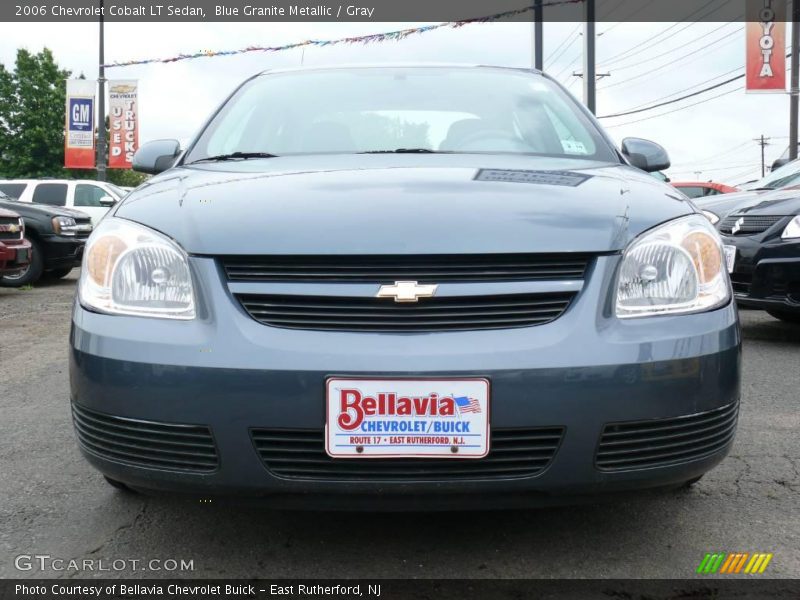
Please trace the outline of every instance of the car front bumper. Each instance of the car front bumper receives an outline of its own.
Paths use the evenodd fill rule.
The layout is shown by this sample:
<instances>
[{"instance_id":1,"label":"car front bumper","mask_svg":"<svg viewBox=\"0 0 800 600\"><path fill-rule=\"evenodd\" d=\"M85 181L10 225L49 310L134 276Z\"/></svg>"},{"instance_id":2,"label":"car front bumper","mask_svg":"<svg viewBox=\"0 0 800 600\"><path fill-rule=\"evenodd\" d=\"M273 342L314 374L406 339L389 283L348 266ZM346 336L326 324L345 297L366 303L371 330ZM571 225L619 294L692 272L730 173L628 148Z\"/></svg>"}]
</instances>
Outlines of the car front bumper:
<instances>
[{"instance_id":1,"label":"car front bumper","mask_svg":"<svg viewBox=\"0 0 800 600\"><path fill-rule=\"evenodd\" d=\"M778 238L767 241L746 237L724 236L722 241L727 245L734 245L738 249L734 269L731 275L736 302L742 306L764 309L774 309L784 311L800 312L800 240L784 241Z\"/></svg>"},{"instance_id":2,"label":"car front bumper","mask_svg":"<svg viewBox=\"0 0 800 600\"><path fill-rule=\"evenodd\" d=\"M64 268L80 267L86 242L86 238L81 238L53 235L43 239L45 243L44 254L44 269L48 270Z\"/></svg>"},{"instance_id":3,"label":"car front bumper","mask_svg":"<svg viewBox=\"0 0 800 600\"><path fill-rule=\"evenodd\" d=\"M0 273L4 274L14 274L22 270L30 263L31 255L31 244L26 238L19 240L6 240L0 241Z\"/></svg>"},{"instance_id":4,"label":"car front bumper","mask_svg":"<svg viewBox=\"0 0 800 600\"><path fill-rule=\"evenodd\" d=\"M678 484L703 474L723 458L732 444L739 398L740 333L734 304L703 314L620 320L606 314L608 282L620 257L601 257L575 303L557 321L541 326L505 330L403 334L324 332L281 329L260 325L236 305L212 259L191 258L199 282L200 316L191 322L100 315L75 305L71 338L71 394L81 448L88 460L103 473L132 487L207 496L220 495L255 496L283 506L322 506L344 508L429 508L463 506L529 506L562 502L565 498ZM263 437L305 439L305 446L284 447L283 461L297 450L314 464L325 459L320 435L325 425L325 380L331 376L386 377L485 377L491 381L491 442L516 435L525 438L543 430L556 437L543 468L518 475L496 471L453 476L445 467L440 476L426 470L424 458L416 463L420 475L340 477L330 458L319 474L288 475L260 453ZM155 448L167 453L189 439L215 456L200 472L143 465L137 457ZM601 452L603 432L636 429L636 440L622 443L622 462L609 461ZM369 466L389 464L390 460L372 459Z\"/></svg>"}]
</instances>

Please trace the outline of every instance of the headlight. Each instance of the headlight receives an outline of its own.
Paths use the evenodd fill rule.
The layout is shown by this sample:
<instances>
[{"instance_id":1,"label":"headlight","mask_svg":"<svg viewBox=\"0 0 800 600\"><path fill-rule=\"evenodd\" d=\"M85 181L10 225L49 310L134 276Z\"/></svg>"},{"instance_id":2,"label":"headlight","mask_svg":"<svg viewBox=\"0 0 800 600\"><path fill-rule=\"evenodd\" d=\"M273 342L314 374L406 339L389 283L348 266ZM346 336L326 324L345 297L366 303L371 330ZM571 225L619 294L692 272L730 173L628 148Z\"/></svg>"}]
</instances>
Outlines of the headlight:
<instances>
[{"instance_id":1,"label":"headlight","mask_svg":"<svg viewBox=\"0 0 800 600\"><path fill-rule=\"evenodd\" d=\"M141 225L120 218L105 218L88 240L84 256L79 287L79 300L85 307L107 313L178 319L191 319L195 317L195 307L193 287L186 253L170 239L155 231Z\"/></svg>"},{"instance_id":2,"label":"headlight","mask_svg":"<svg viewBox=\"0 0 800 600\"><path fill-rule=\"evenodd\" d=\"M705 311L725 304L730 298L730 292L721 243L718 234L705 217L697 214L677 219L648 231L630 244L623 256L618 278L616 300L616 315L623 318Z\"/></svg>"},{"instance_id":3,"label":"headlight","mask_svg":"<svg viewBox=\"0 0 800 600\"><path fill-rule=\"evenodd\" d=\"M712 225L714 225L719 222L720 218L719 216L712 212L707 210L701 210L701 213L710 221Z\"/></svg>"},{"instance_id":4,"label":"headlight","mask_svg":"<svg viewBox=\"0 0 800 600\"><path fill-rule=\"evenodd\" d=\"M52 224L54 232L58 235L69 236L75 236L78 229L77 224L74 218L61 216L57 216L52 219Z\"/></svg>"},{"instance_id":5,"label":"headlight","mask_svg":"<svg viewBox=\"0 0 800 600\"><path fill-rule=\"evenodd\" d=\"M800 238L800 216L795 216L789 223L784 230L781 236L782 239L789 239Z\"/></svg>"}]
</instances>

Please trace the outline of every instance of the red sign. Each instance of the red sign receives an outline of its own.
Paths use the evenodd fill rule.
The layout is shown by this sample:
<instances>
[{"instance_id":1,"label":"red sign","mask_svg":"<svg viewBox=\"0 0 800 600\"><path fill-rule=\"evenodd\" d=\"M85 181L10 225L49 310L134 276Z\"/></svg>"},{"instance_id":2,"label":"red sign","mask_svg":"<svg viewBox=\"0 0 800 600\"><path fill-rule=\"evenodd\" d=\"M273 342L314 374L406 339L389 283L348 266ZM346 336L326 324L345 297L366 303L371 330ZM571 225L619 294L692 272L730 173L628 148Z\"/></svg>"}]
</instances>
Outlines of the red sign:
<instances>
[{"instance_id":1,"label":"red sign","mask_svg":"<svg viewBox=\"0 0 800 600\"><path fill-rule=\"evenodd\" d=\"M786 92L786 58L785 35L786 31L785 14L786 5L785 0L747 0L746 19L746 92Z\"/></svg>"},{"instance_id":2,"label":"red sign","mask_svg":"<svg viewBox=\"0 0 800 600\"><path fill-rule=\"evenodd\" d=\"M138 147L138 86L136 80L115 80L109 82L109 157L108 164L109 168L131 169L133 155Z\"/></svg>"}]
</instances>

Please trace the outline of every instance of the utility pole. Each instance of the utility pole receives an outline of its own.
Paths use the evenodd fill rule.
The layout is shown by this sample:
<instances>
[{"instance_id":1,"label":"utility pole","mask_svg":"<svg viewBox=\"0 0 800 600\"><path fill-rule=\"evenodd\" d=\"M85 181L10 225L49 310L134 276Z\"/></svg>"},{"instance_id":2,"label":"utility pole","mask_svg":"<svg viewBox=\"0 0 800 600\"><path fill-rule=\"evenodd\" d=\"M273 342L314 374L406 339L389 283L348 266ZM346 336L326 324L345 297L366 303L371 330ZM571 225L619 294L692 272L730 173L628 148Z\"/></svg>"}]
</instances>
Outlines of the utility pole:
<instances>
[{"instance_id":1,"label":"utility pole","mask_svg":"<svg viewBox=\"0 0 800 600\"><path fill-rule=\"evenodd\" d=\"M761 177L763 178L765 175L765 146L769 145L768 140L772 138L766 138L763 134L758 138L753 139L761 146Z\"/></svg>"},{"instance_id":2,"label":"utility pole","mask_svg":"<svg viewBox=\"0 0 800 600\"><path fill-rule=\"evenodd\" d=\"M106 83L104 66L105 62L104 55L104 0L99 0L100 9L99 26L99 58L98 81L98 113L97 117L98 127L97 160L97 177L98 181L106 181L106 162L107 158L105 116L105 83Z\"/></svg>"},{"instance_id":3,"label":"utility pole","mask_svg":"<svg viewBox=\"0 0 800 600\"><path fill-rule=\"evenodd\" d=\"M585 27L584 32L584 65L583 72L584 102L591 113L596 114L596 80L595 47L596 38L595 27L595 0L584 0Z\"/></svg>"},{"instance_id":4,"label":"utility pole","mask_svg":"<svg viewBox=\"0 0 800 600\"><path fill-rule=\"evenodd\" d=\"M543 69L543 0L534 0L533 23L532 38L533 36L532 47L533 58L532 62L533 68L542 71Z\"/></svg>"},{"instance_id":5,"label":"utility pole","mask_svg":"<svg viewBox=\"0 0 800 600\"><path fill-rule=\"evenodd\" d=\"M800 78L800 55L798 47L800 44L800 3L796 0L792 2L792 35L791 73L790 94L790 114L789 157L790 161L796 159L798 155L798 98Z\"/></svg>"}]
</instances>

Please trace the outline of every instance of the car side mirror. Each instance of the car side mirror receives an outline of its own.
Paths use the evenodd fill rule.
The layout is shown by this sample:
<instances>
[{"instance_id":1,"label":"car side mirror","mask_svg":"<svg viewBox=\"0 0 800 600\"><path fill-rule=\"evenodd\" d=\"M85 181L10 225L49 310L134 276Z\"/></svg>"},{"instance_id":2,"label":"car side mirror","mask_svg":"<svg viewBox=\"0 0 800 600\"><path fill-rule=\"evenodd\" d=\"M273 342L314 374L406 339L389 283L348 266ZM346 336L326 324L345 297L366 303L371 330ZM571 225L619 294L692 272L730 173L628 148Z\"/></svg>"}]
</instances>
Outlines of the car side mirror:
<instances>
[{"instance_id":1,"label":"car side mirror","mask_svg":"<svg viewBox=\"0 0 800 600\"><path fill-rule=\"evenodd\" d=\"M171 168L180 153L180 143L176 140L168 139L149 142L143 145L135 152L132 162L132 168L136 171L149 174L157 174Z\"/></svg>"},{"instance_id":2,"label":"car side mirror","mask_svg":"<svg viewBox=\"0 0 800 600\"><path fill-rule=\"evenodd\" d=\"M665 149L657 143L647 140L639 138L625 138L622 142L621 151L631 165L647 172L652 172L664 170L670 167L670 159Z\"/></svg>"},{"instance_id":3,"label":"car side mirror","mask_svg":"<svg viewBox=\"0 0 800 600\"><path fill-rule=\"evenodd\" d=\"M100 205L104 207L112 207L115 203L116 205L116 200L112 197L110 195L106 195L102 197L99 200Z\"/></svg>"},{"instance_id":4,"label":"car side mirror","mask_svg":"<svg viewBox=\"0 0 800 600\"><path fill-rule=\"evenodd\" d=\"M773 171L789 163L791 161L787 158L777 158L772 164L770 170Z\"/></svg>"}]
</instances>

